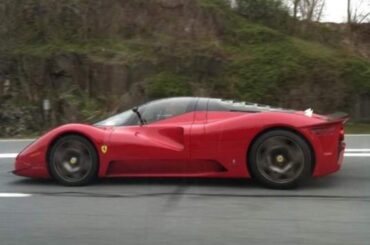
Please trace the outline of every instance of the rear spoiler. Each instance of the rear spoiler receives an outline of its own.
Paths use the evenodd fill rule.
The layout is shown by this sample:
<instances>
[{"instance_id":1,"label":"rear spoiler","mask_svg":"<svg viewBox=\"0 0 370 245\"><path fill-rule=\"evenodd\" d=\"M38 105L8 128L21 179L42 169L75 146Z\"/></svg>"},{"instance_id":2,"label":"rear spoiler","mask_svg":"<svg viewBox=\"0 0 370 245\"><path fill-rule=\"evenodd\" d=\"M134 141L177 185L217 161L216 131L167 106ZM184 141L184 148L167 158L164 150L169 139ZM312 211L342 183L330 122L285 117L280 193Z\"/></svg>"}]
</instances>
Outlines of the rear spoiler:
<instances>
[{"instance_id":1,"label":"rear spoiler","mask_svg":"<svg viewBox=\"0 0 370 245\"><path fill-rule=\"evenodd\" d=\"M349 120L349 115L347 113L341 112L337 112L332 114L326 115L327 120L331 123L335 123L340 122L344 124L345 123Z\"/></svg>"}]
</instances>

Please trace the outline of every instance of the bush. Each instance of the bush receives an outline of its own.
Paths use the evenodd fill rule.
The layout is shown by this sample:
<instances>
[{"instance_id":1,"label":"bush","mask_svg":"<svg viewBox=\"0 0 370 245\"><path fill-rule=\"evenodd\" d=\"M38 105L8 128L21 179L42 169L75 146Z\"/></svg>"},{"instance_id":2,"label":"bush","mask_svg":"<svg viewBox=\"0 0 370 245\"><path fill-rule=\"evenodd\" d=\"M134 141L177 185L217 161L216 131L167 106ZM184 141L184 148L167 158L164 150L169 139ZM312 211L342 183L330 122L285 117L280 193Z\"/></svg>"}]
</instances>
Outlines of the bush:
<instances>
[{"instance_id":1,"label":"bush","mask_svg":"<svg viewBox=\"0 0 370 245\"><path fill-rule=\"evenodd\" d=\"M289 16L289 11L286 7L281 0L238 0L239 7L238 9L239 13L248 19L252 21L258 22L267 25L271 27L278 28L280 29L288 26L288 24L291 19L290 14Z\"/></svg>"},{"instance_id":2,"label":"bush","mask_svg":"<svg viewBox=\"0 0 370 245\"><path fill-rule=\"evenodd\" d=\"M162 72L152 78L150 82L148 88L147 86L148 91L147 91L150 98L162 98L167 97L182 96L191 95L191 89L189 84L186 79L186 77L168 72Z\"/></svg>"}]
</instances>

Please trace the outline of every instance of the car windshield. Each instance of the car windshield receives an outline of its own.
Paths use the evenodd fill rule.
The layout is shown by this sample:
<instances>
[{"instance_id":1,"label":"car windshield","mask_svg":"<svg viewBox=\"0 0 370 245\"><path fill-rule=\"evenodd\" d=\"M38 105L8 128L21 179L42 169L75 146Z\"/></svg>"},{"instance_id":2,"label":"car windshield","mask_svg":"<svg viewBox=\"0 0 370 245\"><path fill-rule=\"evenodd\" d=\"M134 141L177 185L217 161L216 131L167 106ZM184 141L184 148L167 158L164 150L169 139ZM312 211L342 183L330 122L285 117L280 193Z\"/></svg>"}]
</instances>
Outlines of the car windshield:
<instances>
[{"instance_id":1,"label":"car windshield","mask_svg":"<svg viewBox=\"0 0 370 245\"><path fill-rule=\"evenodd\" d=\"M184 97L185 98L172 98L157 100L143 105L138 108L138 111L141 115L145 123L151 123L162 120L179 115L184 113L193 111L195 109L195 105L196 99ZM126 111L99 122L94 125L99 126L129 126L138 125L140 122L137 114L131 109Z\"/></svg>"},{"instance_id":2,"label":"car windshield","mask_svg":"<svg viewBox=\"0 0 370 245\"><path fill-rule=\"evenodd\" d=\"M136 125L137 124L135 119L137 117L134 112L130 109L131 110L128 110L119 114L113 116L109 118L94 124L97 126L117 126L130 125L131 120L132 121L132 125Z\"/></svg>"}]
</instances>

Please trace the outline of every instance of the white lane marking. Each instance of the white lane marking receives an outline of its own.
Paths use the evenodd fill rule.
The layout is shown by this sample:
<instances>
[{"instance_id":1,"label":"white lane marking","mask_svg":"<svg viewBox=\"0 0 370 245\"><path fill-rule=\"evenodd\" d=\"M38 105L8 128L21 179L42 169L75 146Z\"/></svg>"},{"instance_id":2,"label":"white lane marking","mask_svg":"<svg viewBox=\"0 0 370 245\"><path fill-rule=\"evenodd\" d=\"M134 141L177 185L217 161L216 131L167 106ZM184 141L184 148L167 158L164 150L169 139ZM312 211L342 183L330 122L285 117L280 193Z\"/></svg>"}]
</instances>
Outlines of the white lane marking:
<instances>
[{"instance_id":1,"label":"white lane marking","mask_svg":"<svg viewBox=\"0 0 370 245\"><path fill-rule=\"evenodd\" d=\"M346 149L345 152L344 156L347 157L370 157L370 148L365 148L363 149ZM16 158L18 154L19 153L0 153L0 159L9 159Z\"/></svg>"},{"instance_id":2,"label":"white lane marking","mask_svg":"<svg viewBox=\"0 0 370 245\"><path fill-rule=\"evenodd\" d=\"M370 153L345 153L344 156L347 157L370 157Z\"/></svg>"},{"instance_id":3,"label":"white lane marking","mask_svg":"<svg viewBox=\"0 0 370 245\"><path fill-rule=\"evenodd\" d=\"M21 193L0 193L0 198L3 197L31 197L32 195L33 194Z\"/></svg>"},{"instance_id":4,"label":"white lane marking","mask_svg":"<svg viewBox=\"0 0 370 245\"><path fill-rule=\"evenodd\" d=\"M345 137L370 137L370 134L345 134Z\"/></svg>"},{"instance_id":5,"label":"white lane marking","mask_svg":"<svg viewBox=\"0 0 370 245\"><path fill-rule=\"evenodd\" d=\"M370 148L365 148L363 149L346 149L345 152L370 152Z\"/></svg>"},{"instance_id":6,"label":"white lane marking","mask_svg":"<svg viewBox=\"0 0 370 245\"><path fill-rule=\"evenodd\" d=\"M1 153L0 155L0 159L3 158L16 158L18 154L19 153Z\"/></svg>"},{"instance_id":7,"label":"white lane marking","mask_svg":"<svg viewBox=\"0 0 370 245\"><path fill-rule=\"evenodd\" d=\"M36 139L0 139L0 142L28 142L33 141Z\"/></svg>"}]
</instances>

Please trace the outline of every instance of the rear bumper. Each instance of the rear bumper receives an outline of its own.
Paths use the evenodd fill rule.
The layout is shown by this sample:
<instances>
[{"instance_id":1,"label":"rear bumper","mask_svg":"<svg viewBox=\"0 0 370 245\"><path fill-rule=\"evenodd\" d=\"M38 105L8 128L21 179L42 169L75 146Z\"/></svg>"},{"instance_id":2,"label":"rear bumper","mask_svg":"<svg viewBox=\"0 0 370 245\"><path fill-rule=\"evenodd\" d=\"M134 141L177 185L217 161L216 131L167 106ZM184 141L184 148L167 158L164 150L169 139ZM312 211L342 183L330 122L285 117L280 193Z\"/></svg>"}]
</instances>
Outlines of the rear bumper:
<instances>
[{"instance_id":1,"label":"rear bumper","mask_svg":"<svg viewBox=\"0 0 370 245\"><path fill-rule=\"evenodd\" d=\"M312 172L312 176L316 177L328 175L336 172L341 169L343 162L346 145L344 141L343 133L343 125L339 123L326 126L304 128L302 132L306 137L311 144L312 150L314 154L314 168Z\"/></svg>"},{"instance_id":2,"label":"rear bumper","mask_svg":"<svg viewBox=\"0 0 370 245\"><path fill-rule=\"evenodd\" d=\"M339 148L338 160L337 162L339 167L338 170L341 168L344 158L345 151L346 145L346 143L345 142L341 142Z\"/></svg>"},{"instance_id":3,"label":"rear bumper","mask_svg":"<svg viewBox=\"0 0 370 245\"><path fill-rule=\"evenodd\" d=\"M343 163L345 150L346 146L345 142L339 142L338 149L337 147L338 150L333 152L333 154L332 154L328 152L321 152L321 156L317 156L315 168L313 174L316 177L328 175L336 172L340 170L342 166Z\"/></svg>"}]
</instances>

